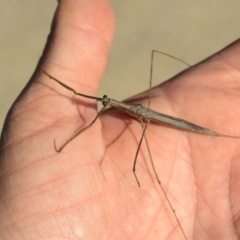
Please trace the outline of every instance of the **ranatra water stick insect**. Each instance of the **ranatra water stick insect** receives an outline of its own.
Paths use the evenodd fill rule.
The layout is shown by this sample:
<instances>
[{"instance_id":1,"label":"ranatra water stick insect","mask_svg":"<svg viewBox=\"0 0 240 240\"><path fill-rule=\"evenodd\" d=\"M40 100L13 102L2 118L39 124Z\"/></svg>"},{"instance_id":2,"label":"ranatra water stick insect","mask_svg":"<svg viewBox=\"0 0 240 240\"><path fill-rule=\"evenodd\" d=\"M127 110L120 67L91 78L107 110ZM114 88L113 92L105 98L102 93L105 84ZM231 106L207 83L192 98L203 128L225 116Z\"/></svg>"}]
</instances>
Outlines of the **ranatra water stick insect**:
<instances>
[{"instance_id":1,"label":"ranatra water stick insect","mask_svg":"<svg viewBox=\"0 0 240 240\"><path fill-rule=\"evenodd\" d=\"M184 239L187 239L186 235L182 227L174 209L162 185L155 168L147 138L146 139L145 133L149 124L153 122L164 124L182 130L189 131L200 134L218 137L239 138L238 136L232 136L224 134L219 133L207 128L197 125L193 123L180 118L175 117L161 113L155 111L150 109L151 91L152 85L152 81L153 63L154 53L159 53L163 54L180 61L189 66L191 66L180 59L159 51L153 50L151 57L151 64L150 79L149 90L148 107L145 107L140 104L134 103L127 103L121 102L111 98L108 98L106 94L102 98L100 97L92 96L81 93L57 79L51 75L41 67L40 69L45 75L76 95L87 98L102 102L103 107L97 114L90 124L85 127L72 136L58 149L54 139L54 147L57 152L61 152L66 146L70 142L79 135L91 127L107 107L111 107L119 109L125 111L128 115L132 116L138 120L141 124L143 129L141 137L136 152L134 160L133 168L133 172L138 185L140 188L140 183L137 176L136 171L136 166L138 154L142 143L142 140L145 139L153 171L158 183L160 186L172 211L184 237Z\"/></svg>"}]
</instances>

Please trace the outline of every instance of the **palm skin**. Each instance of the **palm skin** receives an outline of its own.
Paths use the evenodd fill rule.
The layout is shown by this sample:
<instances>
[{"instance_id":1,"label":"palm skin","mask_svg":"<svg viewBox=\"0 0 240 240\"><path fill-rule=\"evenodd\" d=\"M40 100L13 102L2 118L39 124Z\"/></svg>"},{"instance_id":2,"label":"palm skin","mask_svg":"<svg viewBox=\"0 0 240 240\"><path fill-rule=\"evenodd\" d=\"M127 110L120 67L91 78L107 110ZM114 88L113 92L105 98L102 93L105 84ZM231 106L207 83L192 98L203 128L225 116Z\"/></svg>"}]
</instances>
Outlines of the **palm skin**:
<instances>
[{"instance_id":1,"label":"palm skin","mask_svg":"<svg viewBox=\"0 0 240 240\"><path fill-rule=\"evenodd\" d=\"M59 146L77 130L89 124L96 115L96 105L94 101L75 96L42 74L38 71L15 105L7 119L1 139L1 152L0 239L179 239L185 239L163 194L154 177L144 142L139 155L137 165L137 174L141 185L139 189L132 171L133 161L142 130L138 122L124 113L113 110L106 111L91 128L78 137L59 153L54 150L53 140ZM239 213L240 180L239 148L240 140L221 137L213 137L182 131L152 123L147 130L147 134L155 166L166 193L176 212L187 239L239 239ZM185 119L223 134L240 135L240 113L239 109L240 95L239 66L240 42L236 43L204 62L153 90L151 109ZM113 33L113 14L106 0L71 1L62 1L56 13L55 24L48 48L45 52L41 63L48 72L80 92L95 96L101 78L106 64ZM147 92L135 97L142 105L147 105Z\"/></svg>"}]
</instances>

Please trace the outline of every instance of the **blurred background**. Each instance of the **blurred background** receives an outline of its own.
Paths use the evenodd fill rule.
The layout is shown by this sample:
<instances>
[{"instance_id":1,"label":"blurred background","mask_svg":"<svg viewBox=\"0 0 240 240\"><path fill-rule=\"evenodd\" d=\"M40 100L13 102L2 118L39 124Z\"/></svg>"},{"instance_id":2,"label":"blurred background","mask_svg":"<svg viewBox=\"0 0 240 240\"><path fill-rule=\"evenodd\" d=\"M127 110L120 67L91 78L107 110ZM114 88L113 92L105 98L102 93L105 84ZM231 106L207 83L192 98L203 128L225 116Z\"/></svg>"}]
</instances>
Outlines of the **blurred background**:
<instances>
[{"instance_id":1,"label":"blurred background","mask_svg":"<svg viewBox=\"0 0 240 240\"><path fill-rule=\"evenodd\" d=\"M111 0L116 16L116 33L107 70L99 92L99 96L106 94L113 98L121 100L148 88L151 50L153 49L162 51L182 59L192 65L204 59L238 39L240 34L240 0L213 0L209 1L197 0L146 0ZM16 1L2 0L0 11L0 26L1 30L0 41L1 48L0 61L0 128L2 129L3 122L9 108L31 76L41 55L50 27L53 14L57 5L57 1L41 0L34 0ZM166 80L186 67L180 63L163 56L157 56L154 66L154 85Z\"/></svg>"}]
</instances>

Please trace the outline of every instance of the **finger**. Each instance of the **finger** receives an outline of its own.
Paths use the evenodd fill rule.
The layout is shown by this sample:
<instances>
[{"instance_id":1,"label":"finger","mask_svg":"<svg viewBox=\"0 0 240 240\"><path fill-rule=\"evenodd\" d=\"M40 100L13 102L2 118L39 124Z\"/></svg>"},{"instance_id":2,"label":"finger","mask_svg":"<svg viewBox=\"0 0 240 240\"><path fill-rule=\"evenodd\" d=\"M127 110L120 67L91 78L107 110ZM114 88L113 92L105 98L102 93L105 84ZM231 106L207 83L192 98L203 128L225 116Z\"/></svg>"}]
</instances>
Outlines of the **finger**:
<instances>
[{"instance_id":1,"label":"finger","mask_svg":"<svg viewBox=\"0 0 240 240\"><path fill-rule=\"evenodd\" d=\"M106 65L113 34L114 23L113 12L107 0L62 0L59 5L53 21L53 26L44 52L38 67L42 66L46 70L57 78L64 80L65 84L82 91L84 94L95 95L101 78ZM70 119L71 115L59 99L53 97L53 90L49 86L50 80L37 69L37 74L35 74L28 87L14 105L5 121L3 138L6 139L2 143L6 141L7 136L15 137L16 141L26 137L37 131L44 129L58 119L61 112L63 119L68 113ZM21 136L24 132L25 136Z\"/></svg>"},{"instance_id":2,"label":"finger","mask_svg":"<svg viewBox=\"0 0 240 240\"><path fill-rule=\"evenodd\" d=\"M65 83L70 85L74 88L80 88L84 87L84 91L87 91L86 94L95 95L97 90L106 65L113 34L114 22L112 10L107 0L63 0L60 3L56 12L52 30L50 36L43 58L42 65L46 70L56 77L62 79Z\"/></svg>"}]
</instances>

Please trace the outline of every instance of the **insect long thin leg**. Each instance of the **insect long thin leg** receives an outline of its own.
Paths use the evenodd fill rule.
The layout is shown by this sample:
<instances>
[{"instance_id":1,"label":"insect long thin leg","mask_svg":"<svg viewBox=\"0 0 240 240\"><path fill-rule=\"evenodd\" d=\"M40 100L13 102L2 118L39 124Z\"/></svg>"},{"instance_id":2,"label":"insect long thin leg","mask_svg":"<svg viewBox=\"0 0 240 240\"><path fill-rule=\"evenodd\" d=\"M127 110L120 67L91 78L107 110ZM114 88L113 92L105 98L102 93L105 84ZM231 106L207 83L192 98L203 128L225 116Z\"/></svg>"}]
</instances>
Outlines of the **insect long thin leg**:
<instances>
[{"instance_id":1,"label":"insect long thin leg","mask_svg":"<svg viewBox=\"0 0 240 240\"><path fill-rule=\"evenodd\" d=\"M151 57L150 74L149 84L148 101L148 108L150 108L152 88L152 83L153 71L153 67L154 57L155 53L158 53L174 59L180 62L181 62L189 67L191 67L191 65L181 59L178 58L166 53L160 51L154 50L153 49L151 53Z\"/></svg>"},{"instance_id":2,"label":"insect long thin leg","mask_svg":"<svg viewBox=\"0 0 240 240\"><path fill-rule=\"evenodd\" d=\"M85 131L92 126L102 113L105 109L108 106L103 106L101 110L98 113L94 119L89 125L85 127L75 134L69 139L59 148L56 147L56 143L54 139L54 145L55 149L57 152L61 152L65 146L79 135Z\"/></svg>"},{"instance_id":3,"label":"insect long thin leg","mask_svg":"<svg viewBox=\"0 0 240 240\"><path fill-rule=\"evenodd\" d=\"M150 75L149 84L148 99L148 108L150 108L151 99L152 85L153 68L153 63L154 53L154 49L151 54L151 60Z\"/></svg>"},{"instance_id":4,"label":"insect long thin leg","mask_svg":"<svg viewBox=\"0 0 240 240\"><path fill-rule=\"evenodd\" d=\"M78 92L74 89L62 82L51 75L46 71L42 68L39 69L47 76L51 79L53 80L65 88L72 92L76 95L77 95L87 98L94 99L98 101L101 101L102 99L103 98L99 98L97 97L84 94Z\"/></svg>"},{"instance_id":5,"label":"insect long thin leg","mask_svg":"<svg viewBox=\"0 0 240 240\"><path fill-rule=\"evenodd\" d=\"M140 183L137 177L136 172L136 166L138 154L142 143L143 138L145 134L148 124L147 122L144 127L142 120L141 123L143 130L141 138L139 142L137 150L135 155L133 167L133 171L134 175L139 187L140 187Z\"/></svg>"},{"instance_id":6,"label":"insect long thin leg","mask_svg":"<svg viewBox=\"0 0 240 240\"><path fill-rule=\"evenodd\" d=\"M144 134L144 137L146 144L149 156L153 171L154 171L154 174L161 189L173 213L178 224L185 239L186 240L187 240L187 238L184 231L176 214L175 210L172 205L169 199L165 190L162 185L157 173L156 170L152 156L149 145L146 134Z\"/></svg>"},{"instance_id":7,"label":"insect long thin leg","mask_svg":"<svg viewBox=\"0 0 240 240\"><path fill-rule=\"evenodd\" d=\"M166 53L158 50L152 50L153 53L158 53L166 56L176 60L183 63L184 64L189 67L192 67L192 65L191 65L185 61L172 55Z\"/></svg>"}]
</instances>

